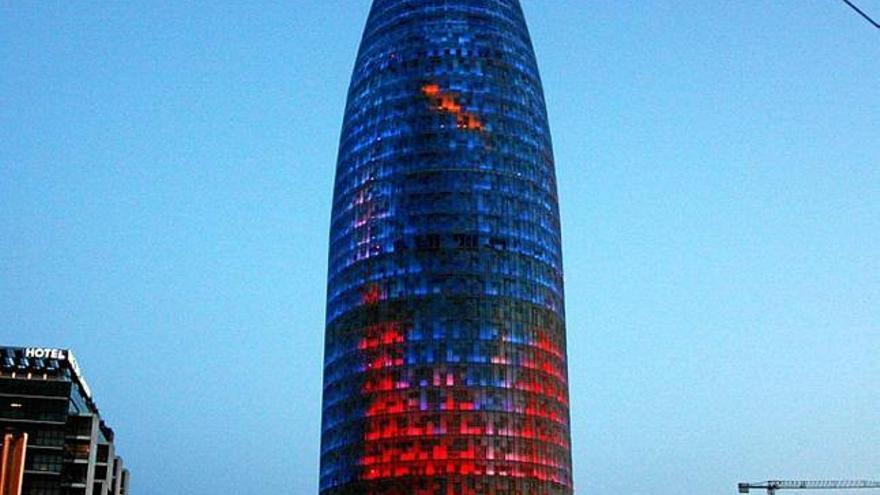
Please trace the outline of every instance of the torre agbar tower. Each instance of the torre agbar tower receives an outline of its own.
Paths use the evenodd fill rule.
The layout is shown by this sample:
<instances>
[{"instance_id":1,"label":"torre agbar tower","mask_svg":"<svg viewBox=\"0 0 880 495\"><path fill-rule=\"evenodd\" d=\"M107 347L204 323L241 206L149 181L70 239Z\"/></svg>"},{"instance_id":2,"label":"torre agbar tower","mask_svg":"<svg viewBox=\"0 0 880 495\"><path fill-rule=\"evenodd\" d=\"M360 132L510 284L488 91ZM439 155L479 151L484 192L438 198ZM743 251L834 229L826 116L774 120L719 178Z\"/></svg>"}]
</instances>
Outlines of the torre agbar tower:
<instances>
[{"instance_id":1,"label":"torre agbar tower","mask_svg":"<svg viewBox=\"0 0 880 495\"><path fill-rule=\"evenodd\" d=\"M374 0L366 25L348 94L337 165L331 225L325 345L320 488L322 495L555 495L572 493L568 394L560 232L554 165L542 88L523 13L517 0Z\"/></svg>"}]
</instances>

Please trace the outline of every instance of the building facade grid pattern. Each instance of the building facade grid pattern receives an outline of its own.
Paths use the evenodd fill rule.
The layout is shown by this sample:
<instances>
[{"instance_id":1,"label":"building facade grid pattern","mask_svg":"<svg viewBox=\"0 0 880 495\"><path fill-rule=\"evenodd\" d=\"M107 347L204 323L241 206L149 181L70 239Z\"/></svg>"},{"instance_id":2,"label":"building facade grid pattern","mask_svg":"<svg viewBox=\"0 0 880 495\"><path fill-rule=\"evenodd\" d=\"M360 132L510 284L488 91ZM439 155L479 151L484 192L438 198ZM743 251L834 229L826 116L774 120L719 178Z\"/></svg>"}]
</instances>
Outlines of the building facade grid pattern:
<instances>
[{"instance_id":1,"label":"building facade grid pattern","mask_svg":"<svg viewBox=\"0 0 880 495\"><path fill-rule=\"evenodd\" d=\"M516 0L374 0L351 81L339 149L331 223L325 349L320 487L322 494L414 494L421 495L498 494L570 494L572 490L564 305L559 216L552 149L540 78L521 7Z\"/></svg>"}]
</instances>

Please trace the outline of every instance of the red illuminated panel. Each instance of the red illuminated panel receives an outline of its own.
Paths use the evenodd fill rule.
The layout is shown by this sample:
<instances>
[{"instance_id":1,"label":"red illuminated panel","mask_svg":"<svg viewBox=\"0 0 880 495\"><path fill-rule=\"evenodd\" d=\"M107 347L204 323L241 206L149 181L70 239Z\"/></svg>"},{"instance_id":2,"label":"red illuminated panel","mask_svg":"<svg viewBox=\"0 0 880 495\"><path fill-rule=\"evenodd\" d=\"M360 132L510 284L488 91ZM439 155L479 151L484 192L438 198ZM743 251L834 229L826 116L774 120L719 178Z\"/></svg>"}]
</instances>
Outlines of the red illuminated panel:
<instances>
[{"instance_id":1,"label":"red illuminated panel","mask_svg":"<svg viewBox=\"0 0 880 495\"><path fill-rule=\"evenodd\" d=\"M362 392L366 401L363 453L359 461L362 481L378 482L425 477L481 477L542 480L570 487L565 458L558 455L559 450L568 451L569 444L565 426L567 422L560 408L550 406L568 404L558 347L549 339L539 337L528 352L514 353L511 359L490 358L490 362L508 369L513 377L509 388L522 398L524 405L509 411L481 411L482 397L479 389L467 387L460 366L435 365L430 385L411 387L407 379L404 357L406 332L398 321L365 327L358 347L363 356L366 369ZM460 485L454 493L480 493ZM436 399L426 404L424 398L430 392ZM409 493L436 493L413 488Z\"/></svg>"},{"instance_id":2,"label":"red illuminated panel","mask_svg":"<svg viewBox=\"0 0 880 495\"><path fill-rule=\"evenodd\" d=\"M376 284L370 284L362 290L362 303L369 305L376 304L382 300L382 291L380 287Z\"/></svg>"}]
</instances>

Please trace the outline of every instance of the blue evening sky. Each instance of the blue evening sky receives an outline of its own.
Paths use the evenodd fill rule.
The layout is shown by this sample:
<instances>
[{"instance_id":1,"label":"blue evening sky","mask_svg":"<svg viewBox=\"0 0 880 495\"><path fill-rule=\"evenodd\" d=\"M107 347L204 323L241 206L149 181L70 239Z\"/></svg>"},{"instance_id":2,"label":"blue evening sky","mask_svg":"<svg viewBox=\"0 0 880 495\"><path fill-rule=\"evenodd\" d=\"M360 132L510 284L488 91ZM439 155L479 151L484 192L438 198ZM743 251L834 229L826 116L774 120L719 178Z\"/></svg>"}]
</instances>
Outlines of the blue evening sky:
<instances>
[{"instance_id":1,"label":"blue evening sky","mask_svg":"<svg viewBox=\"0 0 880 495\"><path fill-rule=\"evenodd\" d=\"M564 237L575 475L579 494L731 494L740 479L880 477L880 33L838 0L595 0L523 0L543 76L557 161ZM121 2L7 1L0 3L0 344L73 347L132 472L134 493L157 495L236 493L254 495L315 493L317 485L323 326L328 227L336 152L347 87L369 0L301 0L285 2ZM862 7L880 17L880 0L861 0Z\"/></svg>"}]
</instances>

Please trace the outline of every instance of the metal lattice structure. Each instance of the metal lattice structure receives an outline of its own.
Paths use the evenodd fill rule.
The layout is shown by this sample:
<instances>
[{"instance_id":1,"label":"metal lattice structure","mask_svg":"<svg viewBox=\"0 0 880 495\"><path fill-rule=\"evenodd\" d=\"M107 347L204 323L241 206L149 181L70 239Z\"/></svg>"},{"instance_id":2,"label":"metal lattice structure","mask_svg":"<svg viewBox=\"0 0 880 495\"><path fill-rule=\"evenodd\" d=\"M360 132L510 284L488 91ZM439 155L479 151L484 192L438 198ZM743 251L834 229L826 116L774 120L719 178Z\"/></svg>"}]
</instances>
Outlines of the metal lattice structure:
<instances>
[{"instance_id":1,"label":"metal lattice structure","mask_svg":"<svg viewBox=\"0 0 880 495\"><path fill-rule=\"evenodd\" d=\"M569 495L572 491L566 347L560 231L554 163L542 87L523 13L517 0L375 0L369 15L351 81L339 149L331 224L326 326L320 487L322 495L484 495Z\"/></svg>"},{"instance_id":2,"label":"metal lattice structure","mask_svg":"<svg viewBox=\"0 0 880 495\"><path fill-rule=\"evenodd\" d=\"M790 481L772 480L770 481L755 483L738 483L738 489L739 493L747 494L752 489L762 489L767 491L771 495L781 489L807 489L811 490L818 489L876 489L880 488L880 481L852 480L835 480L813 481Z\"/></svg>"}]
</instances>

